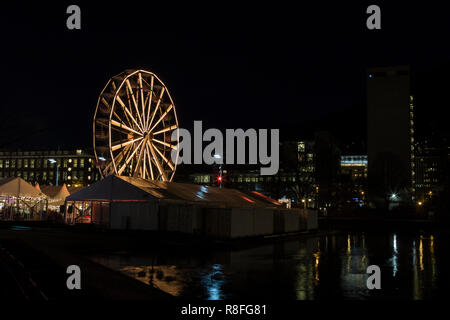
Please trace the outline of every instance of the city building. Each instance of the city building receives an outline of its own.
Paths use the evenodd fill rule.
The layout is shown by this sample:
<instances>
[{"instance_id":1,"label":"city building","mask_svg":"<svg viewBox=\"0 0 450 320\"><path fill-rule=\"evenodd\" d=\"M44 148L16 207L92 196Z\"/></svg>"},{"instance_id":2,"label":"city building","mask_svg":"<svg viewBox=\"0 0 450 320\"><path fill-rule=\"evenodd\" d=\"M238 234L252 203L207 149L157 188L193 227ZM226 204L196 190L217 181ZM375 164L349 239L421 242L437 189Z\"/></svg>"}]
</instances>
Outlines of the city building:
<instances>
[{"instance_id":1,"label":"city building","mask_svg":"<svg viewBox=\"0 0 450 320\"><path fill-rule=\"evenodd\" d=\"M367 77L367 129L369 198L375 206L386 207L393 194L397 198L407 202L412 200L414 180L414 101L410 91L410 68L403 66L391 67L369 69Z\"/></svg>"},{"instance_id":2,"label":"city building","mask_svg":"<svg viewBox=\"0 0 450 320\"><path fill-rule=\"evenodd\" d=\"M341 189L345 192L347 196L347 200L356 205L360 207L364 206L366 204L367 188L367 170L368 159L367 155L342 155L341 158L341 164L340 162L341 170L340 174L341 176Z\"/></svg>"},{"instance_id":3,"label":"city building","mask_svg":"<svg viewBox=\"0 0 450 320\"><path fill-rule=\"evenodd\" d=\"M445 146L435 147L426 139L416 144L415 171L415 201L419 206L426 205L430 205L437 196L444 192L448 183L449 148Z\"/></svg>"},{"instance_id":4,"label":"city building","mask_svg":"<svg viewBox=\"0 0 450 320\"><path fill-rule=\"evenodd\" d=\"M328 132L323 131L321 132L316 132L315 137L315 144L314 148L315 158L315 182L318 189L317 192L318 203L317 204L319 208L331 207L340 202L339 191L339 180L340 168L341 152L333 136Z\"/></svg>"},{"instance_id":5,"label":"city building","mask_svg":"<svg viewBox=\"0 0 450 320\"><path fill-rule=\"evenodd\" d=\"M67 187L78 187L87 186L100 179L99 173L95 166L95 159L93 155L83 150L56 150L54 151L0 151L0 178L15 177L20 177L31 183L38 183L41 185L59 185L66 184Z\"/></svg>"},{"instance_id":6,"label":"city building","mask_svg":"<svg viewBox=\"0 0 450 320\"><path fill-rule=\"evenodd\" d=\"M259 167L255 165L223 165L223 186L249 192L256 191L283 203L302 208L317 208L320 203L329 207L338 195L337 191L340 166L340 151L331 135L326 132L317 132L315 140L287 141L280 143L280 166L277 174L270 176L261 176ZM210 172L190 173L188 182L213 186L218 186L219 170L212 168Z\"/></svg>"}]
</instances>

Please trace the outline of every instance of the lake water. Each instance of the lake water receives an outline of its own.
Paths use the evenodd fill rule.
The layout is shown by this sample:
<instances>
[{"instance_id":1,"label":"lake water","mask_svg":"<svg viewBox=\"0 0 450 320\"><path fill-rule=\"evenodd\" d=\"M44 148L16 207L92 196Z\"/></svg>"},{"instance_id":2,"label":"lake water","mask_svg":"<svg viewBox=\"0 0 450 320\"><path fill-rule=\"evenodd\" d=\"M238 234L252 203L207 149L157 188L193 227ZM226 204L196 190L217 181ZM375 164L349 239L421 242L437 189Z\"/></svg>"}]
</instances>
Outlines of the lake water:
<instances>
[{"instance_id":1,"label":"lake water","mask_svg":"<svg viewBox=\"0 0 450 320\"><path fill-rule=\"evenodd\" d=\"M449 282L449 236L445 234L429 233L396 233L392 232L376 233L345 233L341 232L329 235L313 236L297 240L285 240L241 250L219 250L210 252L158 253L109 254L93 256L92 260L181 298L194 298L206 300L252 298L271 300L276 299L301 300L328 299L432 299L445 296ZM367 277L366 268L373 263L381 268L381 290L368 290L366 286Z\"/></svg>"}]
</instances>

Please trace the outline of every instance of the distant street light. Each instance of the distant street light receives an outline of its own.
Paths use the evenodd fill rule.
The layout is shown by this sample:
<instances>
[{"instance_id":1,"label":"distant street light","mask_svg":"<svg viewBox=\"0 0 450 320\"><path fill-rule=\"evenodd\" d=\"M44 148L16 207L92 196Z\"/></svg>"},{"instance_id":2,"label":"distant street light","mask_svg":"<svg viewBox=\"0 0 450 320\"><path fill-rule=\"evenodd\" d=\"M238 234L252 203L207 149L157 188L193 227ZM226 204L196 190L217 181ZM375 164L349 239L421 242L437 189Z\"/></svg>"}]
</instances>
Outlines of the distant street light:
<instances>
[{"instance_id":1,"label":"distant street light","mask_svg":"<svg viewBox=\"0 0 450 320\"><path fill-rule=\"evenodd\" d=\"M47 160L49 161L49 162L53 164L56 163L56 186L58 186L59 169L59 165L57 164L57 160L56 160L52 158L51 158Z\"/></svg>"},{"instance_id":2,"label":"distant street light","mask_svg":"<svg viewBox=\"0 0 450 320\"><path fill-rule=\"evenodd\" d=\"M107 160L103 157L99 157L97 158L101 161L105 161Z\"/></svg>"}]
</instances>

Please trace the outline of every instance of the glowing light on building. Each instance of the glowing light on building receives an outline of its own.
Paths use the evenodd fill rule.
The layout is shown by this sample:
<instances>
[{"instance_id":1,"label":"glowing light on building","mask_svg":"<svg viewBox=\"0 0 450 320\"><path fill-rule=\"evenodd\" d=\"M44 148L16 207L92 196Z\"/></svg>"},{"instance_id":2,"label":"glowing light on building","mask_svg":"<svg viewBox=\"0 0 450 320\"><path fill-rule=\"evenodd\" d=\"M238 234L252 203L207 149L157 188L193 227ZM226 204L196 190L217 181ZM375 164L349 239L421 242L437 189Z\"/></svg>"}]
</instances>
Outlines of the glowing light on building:
<instances>
[{"instance_id":1,"label":"glowing light on building","mask_svg":"<svg viewBox=\"0 0 450 320\"><path fill-rule=\"evenodd\" d=\"M353 155L349 156L341 156L341 166L362 166L367 167L368 161L368 156L366 155Z\"/></svg>"}]
</instances>

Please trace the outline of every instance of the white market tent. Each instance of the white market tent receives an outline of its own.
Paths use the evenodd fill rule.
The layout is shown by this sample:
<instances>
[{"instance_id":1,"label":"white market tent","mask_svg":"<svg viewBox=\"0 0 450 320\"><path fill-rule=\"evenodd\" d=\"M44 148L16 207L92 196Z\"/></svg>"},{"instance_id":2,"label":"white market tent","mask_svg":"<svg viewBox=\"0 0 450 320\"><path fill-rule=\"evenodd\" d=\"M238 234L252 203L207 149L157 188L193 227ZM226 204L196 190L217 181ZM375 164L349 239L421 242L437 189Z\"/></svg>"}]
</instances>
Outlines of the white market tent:
<instances>
[{"instance_id":1,"label":"white market tent","mask_svg":"<svg viewBox=\"0 0 450 320\"><path fill-rule=\"evenodd\" d=\"M66 222L71 223L83 221L104 224L110 223L110 218L115 215L121 216L126 215L134 215L136 211L139 218L132 218L139 221L147 219L149 215L158 212L160 204L174 203L187 206L192 205L222 208L230 207L249 208L258 208L277 207L272 203L233 189L220 188L191 184L158 181L132 177L111 175L67 197L65 218ZM82 219L86 216L91 216L88 221Z\"/></svg>"},{"instance_id":2,"label":"white market tent","mask_svg":"<svg viewBox=\"0 0 450 320\"><path fill-rule=\"evenodd\" d=\"M0 219L6 220L19 218L20 219L38 219L39 217L38 213L47 209L47 200L45 195L20 177L11 177L0 180Z\"/></svg>"},{"instance_id":3,"label":"white market tent","mask_svg":"<svg viewBox=\"0 0 450 320\"><path fill-rule=\"evenodd\" d=\"M306 209L283 209L280 203L257 192L246 193L233 189L212 187L199 185L163 181L147 180L139 178L112 175L66 197L66 202L64 219L66 223L71 224L81 222L95 224L103 228L163 231L170 231L202 235L221 238L232 238L267 235L296 232L317 228L317 214Z\"/></svg>"},{"instance_id":4,"label":"white market tent","mask_svg":"<svg viewBox=\"0 0 450 320\"><path fill-rule=\"evenodd\" d=\"M65 204L65 201L66 197L70 195L70 194L65 184L64 184L60 186L41 186L40 189L47 197L48 199L48 203L49 207L52 207L52 209L56 209L60 206Z\"/></svg>"}]
</instances>

